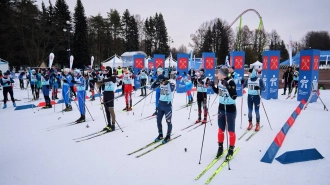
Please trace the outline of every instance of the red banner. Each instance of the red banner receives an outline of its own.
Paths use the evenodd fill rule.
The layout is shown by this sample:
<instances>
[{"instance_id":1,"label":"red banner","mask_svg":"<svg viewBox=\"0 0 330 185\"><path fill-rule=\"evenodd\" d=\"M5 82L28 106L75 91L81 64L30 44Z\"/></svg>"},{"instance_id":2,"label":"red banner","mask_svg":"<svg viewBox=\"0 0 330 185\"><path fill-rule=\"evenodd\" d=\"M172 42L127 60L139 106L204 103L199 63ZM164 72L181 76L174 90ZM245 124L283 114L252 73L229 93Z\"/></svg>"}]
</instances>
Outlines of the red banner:
<instances>
[{"instance_id":1,"label":"red banner","mask_svg":"<svg viewBox=\"0 0 330 185\"><path fill-rule=\"evenodd\" d=\"M205 62L205 68L208 69L214 69L214 59L210 57L207 57L205 58L206 62L205 60L206 64Z\"/></svg>"},{"instance_id":2,"label":"red banner","mask_svg":"<svg viewBox=\"0 0 330 185\"><path fill-rule=\"evenodd\" d=\"M301 70L310 70L310 56L302 56L301 59L301 66L300 64Z\"/></svg>"},{"instance_id":3,"label":"red banner","mask_svg":"<svg viewBox=\"0 0 330 185\"><path fill-rule=\"evenodd\" d=\"M186 58L180 58L178 64L179 69L188 69L188 59Z\"/></svg>"},{"instance_id":4,"label":"red banner","mask_svg":"<svg viewBox=\"0 0 330 185\"><path fill-rule=\"evenodd\" d=\"M235 56L234 58L235 62L234 65L235 69L242 69L243 67L243 57L241 56Z\"/></svg>"},{"instance_id":5,"label":"red banner","mask_svg":"<svg viewBox=\"0 0 330 185\"><path fill-rule=\"evenodd\" d=\"M144 67L143 61L145 61L141 58L136 58L135 61L135 67L139 69L143 69Z\"/></svg>"},{"instance_id":6,"label":"red banner","mask_svg":"<svg viewBox=\"0 0 330 185\"><path fill-rule=\"evenodd\" d=\"M268 68L268 58L269 57L265 56L263 58L263 70L267 70Z\"/></svg>"},{"instance_id":7,"label":"red banner","mask_svg":"<svg viewBox=\"0 0 330 185\"><path fill-rule=\"evenodd\" d=\"M314 59L313 70L318 70L319 68L319 57L318 56L314 56Z\"/></svg>"},{"instance_id":8,"label":"red banner","mask_svg":"<svg viewBox=\"0 0 330 185\"><path fill-rule=\"evenodd\" d=\"M270 67L271 70L277 70L279 65L277 64L279 64L278 60L278 56L271 56L270 59L271 60Z\"/></svg>"}]
</instances>

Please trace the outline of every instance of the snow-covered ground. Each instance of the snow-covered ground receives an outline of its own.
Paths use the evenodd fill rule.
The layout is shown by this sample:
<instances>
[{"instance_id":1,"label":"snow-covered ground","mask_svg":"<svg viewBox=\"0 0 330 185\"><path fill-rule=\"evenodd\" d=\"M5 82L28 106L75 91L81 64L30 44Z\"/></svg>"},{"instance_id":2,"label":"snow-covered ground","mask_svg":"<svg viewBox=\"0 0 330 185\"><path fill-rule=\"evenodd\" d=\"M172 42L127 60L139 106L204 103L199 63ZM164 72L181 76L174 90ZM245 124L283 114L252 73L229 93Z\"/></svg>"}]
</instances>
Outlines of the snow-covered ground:
<instances>
[{"instance_id":1,"label":"snow-covered ground","mask_svg":"<svg viewBox=\"0 0 330 185\"><path fill-rule=\"evenodd\" d=\"M90 116L86 114L87 122L72 126L47 131L50 127L71 122L79 118L79 112L75 104L72 105L74 110L64 114L60 112L62 105L58 103L54 109L42 110L38 108L15 111L10 101L7 109L0 109L0 185L103 185L107 184L124 185L128 184L141 185L181 185L204 184L221 162L216 163L211 169L198 180L193 180L214 158L218 148L217 139L217 123L216 116L211 116L217 113L217 102L211 107L216 95L211 95L210 114L213 122L206 125L205 138L201 164L199 162L204 126L191 131L181 129L193 123L197 118L197 104L193 105L189 121L189 109L176 110L186 102L184 94L175 94L173 106L173 134L182 136L140 158L134 158L138 153L129 157L127 154L151 142L157 135L156 119L138 122L137 120L152 114L154 110L155 95L151 96L134 107L133 111L128 113L121 111L124 107L124 98L122 97L115 101L116 119L125 132L119 130L93 139L77 143L73 139L98 131L105 127L105 122L98 97L94 102L87 100L86 104L95 121L91 120ZM263 108L260 109L263 129L248 142L243 139L236 142L236 147L242 148L230 163L231 171L226 167L212 180L211 184L217 184L236 185L240 184L297 185L308 184L329 185L330 163L330 136L330 113L324 110L320 101L310 104L307 110L303 110L287 135L284 142L277 155L278 156L287 151L315 148L326 158L320 160L284 165L275 160L270 164L260 162L260 160L283 125L300 102L290 99L286 100L284 96L279 95L279 100L263 100L273 131L269 127ZM243 104L243 128L240 130L241 118L241 97L236 99L237 109L236 129L237 139L244 132L247 126L247 103L245 94ZM27 91L15 87L14 92L16 99L23 100L17 102L17 106L28 104ZM330 108L330 90L323 90L321 96L326 105ZM133 98L133 104L141 99L139 90ZM165 121L163 121L164 132L167 128ZM145 106L141 117L144 102Z\"/></svg>"}]
</instances>

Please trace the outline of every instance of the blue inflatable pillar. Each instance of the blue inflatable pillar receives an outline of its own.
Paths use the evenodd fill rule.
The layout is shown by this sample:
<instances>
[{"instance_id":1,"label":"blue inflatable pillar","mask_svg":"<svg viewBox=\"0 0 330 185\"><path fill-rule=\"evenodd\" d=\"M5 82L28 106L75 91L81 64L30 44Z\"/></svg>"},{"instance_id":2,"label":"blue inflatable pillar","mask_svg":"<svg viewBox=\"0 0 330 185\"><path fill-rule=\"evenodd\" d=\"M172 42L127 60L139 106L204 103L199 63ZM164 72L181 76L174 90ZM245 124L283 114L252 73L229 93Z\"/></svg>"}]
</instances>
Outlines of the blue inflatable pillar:
<instances>
[{"instance_id":1,"label":"blue inflatable pillar","mask_svg":"<svg viewBox=\"0 0 330 185\"><path fill-rule=\"evenodd\" d=\"M179 74L179 76L183 76L184 72L188 75L189 68L188 70L189 62L189 55L187 54L183 54L179 53L177 56L177 71ZM177 94L178 93L185 93L186 91L185 84L182 79L180 80L176 80L177 87L176 85Z\"/></svg>"},{"instance_id":2,"label":"blue inflatable pillar","mask_svg":"<svg viewBox=\"0 0 330 185\"><path fill-rule=\"evenodd\" d=\"M155 69L157 70L157 69L160 65L164 70L165 62L165 55L161 54L154 54Z\"/></svg>"},{"instance_id":3,"label":"blue inflatable pillar","mask_svg":"<svg viewBox=\"0 0 330 185\"><path fill-rule=\"evenodd\" d=\"M298 88L298 93L297 100L300 101L303 99L307 101L311 93L312 87L312 83L314 82L318 82L319 78L319 64L320 50L304 50L300 52L300 62ZM314 95L309 103L315 102L317 101L317 97L318 96Z\"/></svg>"},{"instance_id":4,"label":"blue inflatable pillar","mask_svg":"<svg viewBox=\"0 0 330 185\"><path fill-rule=\"evenodd\" d=\"M202 60L203 60L201 68L202 67L205 71L205 76L209 78L210 80L214 81L215 75L216 60L215 59L215 53L208 52L204 52L203 54L202 52ZM209 86L207 90L207 94L214 94L213 88Z\"/></svg>"},{"instance_id":5,"label":"blue inflatable pillar","mask_svg":"<svg viewBox=\"0 0 330 185\"><path fill-rule=\"evenodd\" d=\"M279 67L280 51L266 51L264 52L263 53L263 60L262 75L262 79L264 83L265 87L265 91L261 92L261 94L262 98L267 99L265 100L274 99L278 99L278 89L279 71Z\"/></svg>"},{"instance_id":6,"label":"blue inflatable pillar","mask_svg":"<svg viewBox=\"0 0 330 185\"><path fill-rule=\"evenodd\" d=\"M133 56L133 72L136 76L143 68L144 70L144 63L145 59L144 55L138 54ZM139 89L141 85L141 81L139 77L137 77L134 79L134 83L135 89Z\"/></svg>"},{"instance_id":7,"label":"blue inflatable pillar","mask_svg":"<svg viewBox=\"0 0 330 185\"><path fill-rule=\"evenodd\" d=\"M237 73L234 78L236 85L237 96L242 96L243 92L242 91L242 87L241 80L244 79L244 74L245 56L245 52L241 51L233 51L231 52L230 53L230 65L235 67L235 72Z\"/></svg>"}]
</instances>

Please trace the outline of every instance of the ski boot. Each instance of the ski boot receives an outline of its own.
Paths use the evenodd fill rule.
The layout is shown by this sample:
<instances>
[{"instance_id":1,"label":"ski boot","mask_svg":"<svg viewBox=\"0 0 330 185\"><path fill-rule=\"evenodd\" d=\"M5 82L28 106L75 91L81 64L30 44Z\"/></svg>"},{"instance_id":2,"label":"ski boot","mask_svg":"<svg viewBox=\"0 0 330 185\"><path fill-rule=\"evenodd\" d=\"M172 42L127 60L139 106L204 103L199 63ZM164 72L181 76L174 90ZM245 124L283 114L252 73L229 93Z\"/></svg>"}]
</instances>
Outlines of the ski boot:
<instances>
[{"instance_id":1,"label":"ski boot","mask_svg":"<svg viewBox=\"0 0 330 185\"><path fill-rule=\"evenodd\" d=\"M122 110L124 111L128 111L128 104L126 104L126 107Z\"/></svg>"},{"instance_id":2,"label":"ski boot","mask_svg":"<svg viewBox=\"0 0 330 185\"><path fill-rule=\"evenodd\" d=\"M230 146L228 150L227 157L226 155L226 160L228 161L232 158L234 151L234 147L236 146Z\"/></svg>"},{"instance_id":3,"label":"ski boot","mask_svg":"<svg viewBox=\"0 0 330 185\"><path fill-rule=\"evenodd\" d=\"M205 116L202 122L202 124L206 124L207 122L207 118Z\"/></svg>"},{"instance_id":4,"label":"ski boot","mask_svg":"<svg viewBox=\"0 0 330 185\"><path fill-rule=\"evenodd\" d=\"M95 101L95 96L91 96L93 97L89 100L91 101Z\"/></svg>"},{"instance_id":5,"label":"ski boot","mask_svg":"<svg viewBox=\"0 0 330 185\"><path fill-rule=\"evenodd\" d=\"M256 125L255 130L256 132L260 130L260 122L257 122Z\"/></svg>"},{"instance_id":6,"label":"ski boot","mask_svg":"<svg viewBox=\"0 0 330 185\"><path fill-rule=\"evenodd\" d=\"M223 153L223 143L219 143L219 147L217 153L216 158L219 158Z\"/></svg>"},{"instance_id":7,"label":"ski boot","mask_svg":"<svg viewBox=\"0 0 330 185\"><path fill-rule=\"evenodd\" d=\"M13 106L14 107L16 107L16 103L14 101Z\"/></svg>"},{"instance_id":8,"label":"ski boot","mask_svg":"<svg viewBox=\"0 0 330 185\"><path fill-rule=\"evenodd\" d=\"M170 141L171 137L170 134L167 134L165 138L163 139L162 144L165 144Z\"/></svg>"},{"instance_id":9,"label":"ski boot","mask_svg":"<svg viewBox=\"0 0 330 185\"><path fill-rule=\"evenodd\" d=\"M153 141L157 142L163 139L163 134L161 132L156 139Z\"/></svg>"},{"instance_id":10,"label":"ski boot","mask_svg":"<svg viewBox=\"0 0 330 185\"><path fill-rule=\"evenodd\" d=\"M56 94L55 97L56 100L59 99Z\"/></svg>"},{"instance_id":11,"label":"ski boot","mask_svg":"<svg viewBox=\"0 0 330 185\"><path fill-rule=\"evenodd\" d=\"M112 132L113 131L111 127L109 125L111 124L109 124L101 131Z\"/></svg>"},{"instance_id":12,"label":"ski boot","mask_svg":"<svg viewBox=\"0 0 330 185\"><path fill-rule=\"evenodd\" d=\"M132 107L128 107L127 110L128 111L132 111Z\"/></svg>"},{"instance_id":13,"label":"ski boot","mask_svg":"<svg viewBox=\"0 0 330 185\"><path fill-rule=\"evenodd\" d=\"M157 114L157 108L156 110L152 115L152 116L156 116Z\"/></svg>"},{"instance_id":14,"label":"ski boot","mask_svg":"<svg viewBox=\"0 0 330 185\"><path fill-rule=\"evenodd\" d=\"M113 122L110 128L113 130L111 131L115 131L115 124Z\"/></svg>"},{"instance_id":15,"label":"ski boot","mask_svg":"<svg viewBox=\"0 0 330 185\"><path fill-rule=\"evenodd\" d=\"M67 112L68 108L68 105L64 105L67 107L61 111L63 112Z\"/></svg>"},{"instance_id":16,"label":"ski boot","mask_svg":"<svg viewBox=\"0 0 330 185\"><path fill-rule=\"evenodd\" d=\"M251 130L253 126L252 121L249 121L249 125L247 129L247 130Z\"/></svg>"},{"instance_id":17,"label":"ski boot","mask_svg":"<svg viewBox=\"0 0 330 185\"><path fill-rule=\"evenodd\" d=\"M85 115L81 115L81 117L77 120L74 122L79 123L85 122Z\"/></svg>"},{"instance_id":18,"label":"ski boot","mask_svg":"<svg viewBox=\"0 0 330 185\"><path fill-rule=\"evenodd\" d=\"M6 109L7 107L6 103L5 105L4 103L3 109Z\"/></svg>"},{"instance_id":19,"label":"ski boot","mask_svg":"<svg viewBox=\"0 0 330 185\"><path fill-rule=\"evenodd\" d=\"M195 123L200 123L201 121L201 117L199 116Z\"/></svg>"},{"instance_id":20,"label":"ski boot","mask_svg":"<svg viewBox=\"0 0 330 185\"><path fill-rule=\"evenodd\" d=\"M72 107L73 106L69 105L68 106L67 112L72 111Z\"/></svg>"},{"instance_id":21,"label":"ski boot","mask_svg":"<svg viewBox=\"0 0 330 185\"><path fill-rule=\"evenodd\" d=\"M286 92L282 92L284 93L280 95L286 95Z\"/></svg>"}]
</instances>

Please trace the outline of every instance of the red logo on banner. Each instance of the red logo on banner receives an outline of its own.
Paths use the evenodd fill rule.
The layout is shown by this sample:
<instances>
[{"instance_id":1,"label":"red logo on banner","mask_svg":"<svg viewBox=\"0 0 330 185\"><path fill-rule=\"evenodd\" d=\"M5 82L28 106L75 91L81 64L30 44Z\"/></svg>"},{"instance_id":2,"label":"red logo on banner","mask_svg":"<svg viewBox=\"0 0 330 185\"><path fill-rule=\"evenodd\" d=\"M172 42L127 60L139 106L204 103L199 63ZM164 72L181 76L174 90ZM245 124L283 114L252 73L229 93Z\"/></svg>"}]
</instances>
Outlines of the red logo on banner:
<instances>
[{"instance_id":1,"label":"red logo on banner","mask_svg":"<svg viewBox=\"0 0 330 185\"><path fill-rule=\"evenodd\" d=\"M242 69L243 67L243 57L241 56L238 56L234 57L234 65L235 69Z\"/></svg>"},{"instance_id":2,"label":"red logo on banner","mask_svg":"<svg viewBox=\"0 0 330 185\"><path fill-rule=\"evenodd\" d=\"M268 57L266 56L264 56L263 61L263 70L269 69L268 68Z\"/></svg>"},{"instance_id":3,"label":"red logo on banner","mask_svg":"<svg viewBox=\"0 0 330 185\"><path fill-rule=\"evenodd\" d=\"M152 69L153 65L153 63L151 62L148 63L148 68L151 69Z\"/></svg>"},{"instance_id":4,"label":"red logo on banner","mask_svg":"<svg viewBox=\"0 0 330 185\"><path fill-rule=\"evenodd\" d=\"M279 64L278 60L278 56L271 56L270 59L271 60L270 67L271 70L277 70L278 68L278 62Z\"/></svg>"},{"instance_id":5,"label":"red logo on banner","mask_svg":"<svg viewBox=\"0 0 330 185\"><path fill-rule=\"evenodd\" d=\"M178 65L179 69L187 69L188 67L188 63L187 58L180 58L179 61Z\"/></svg>"},{"instance_id":6,"label":"red logo on banner","mask_svg":"<svg viewBox=\"0 0 330 185\"><path fill-rule=\"evenodd\" d=\"M313 70L318 70L319 66L319 57L318 56L314 56L314 59Z\"/></svg>"},{"instance_id":7,"label":"red logo on banner","mask_svg":"<svg viewBox=\"0 0 330 185\"><path fill-rule=\"evenodd\" d=\"M135 61L135 67L138 68L142 69L144 67L143 63L143 59L139 58L138 57Z\"/></svg>"},{"instance_id":8,"label":"red logo on banner","mask_svg":"<svg viewBox=\"0 0 330 185\"><path fill-rule=\"evenodd\" d=\"M213 69L214 67L214 59L210 57L206 57L205 60L206 60L205 64L205 68L208 69Z\"/></svg>"},{"instance_id":9,"label":"red logo on banner","mask_svg":"<svg viewBox=\"0 0 330 185\"><path fill-rule=\"evenodd\" d=\"M310 70L310 56L302 56L301 59L301 64L300 67L301 65L301 70Z\"/></svg>"},{"instance_id":10,"label":"red logo on banner","mask_svg":"<svg viewBox=\"0 0 330 185\"><path fill-rule=\"evenodd\" d=\"M157 69L160 65L163 69L164 66L163 61L163 59L162 59L158 58L160 59L154 59L156 60L155 63Z\"/></svg>"}]
</instances>

